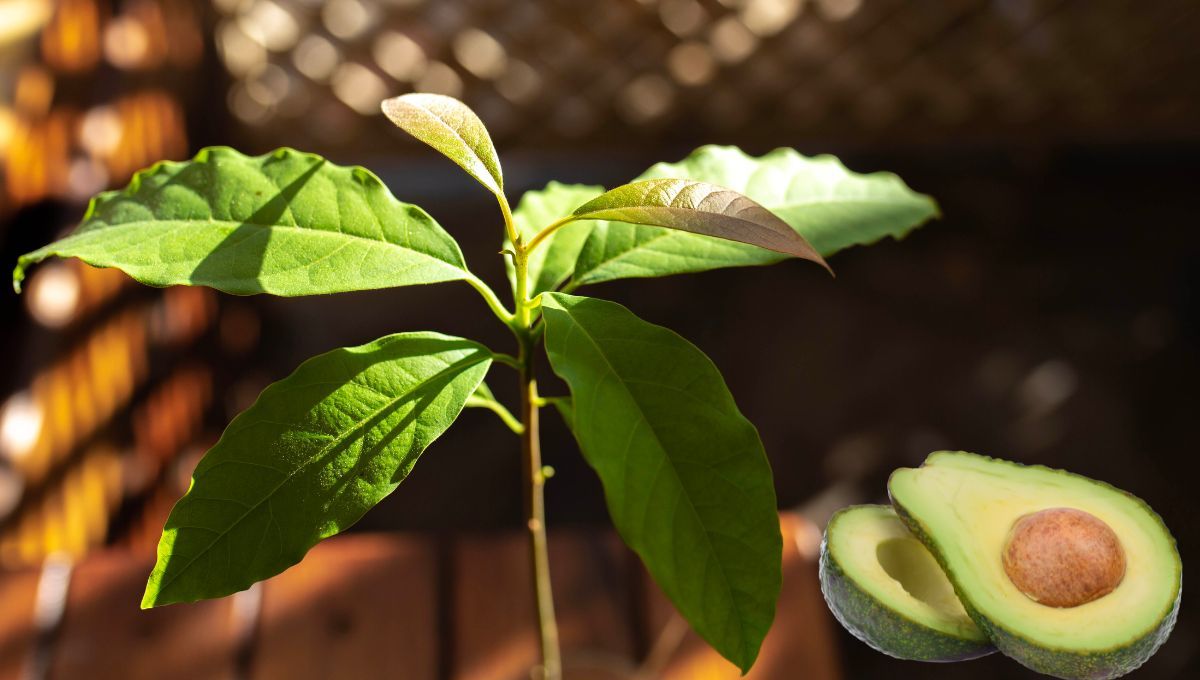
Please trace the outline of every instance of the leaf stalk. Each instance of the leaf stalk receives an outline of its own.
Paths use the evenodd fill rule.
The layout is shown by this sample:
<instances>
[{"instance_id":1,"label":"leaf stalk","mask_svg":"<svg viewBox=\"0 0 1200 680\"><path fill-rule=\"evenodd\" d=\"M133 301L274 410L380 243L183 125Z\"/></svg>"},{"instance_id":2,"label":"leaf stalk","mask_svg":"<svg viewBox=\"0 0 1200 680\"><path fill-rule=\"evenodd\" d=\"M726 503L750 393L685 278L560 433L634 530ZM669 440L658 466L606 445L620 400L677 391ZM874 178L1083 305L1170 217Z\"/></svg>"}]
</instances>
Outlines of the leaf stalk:
<instances>
[{"instance_id":1,"label":"leaf stalk","mask_svg":"<svg viewBox=\"0 0 1200 680\"><path fill-rule=\"evenodd\" d=\"M496 400L484 397L474 394L467 398L465 403L465 407L470 408L484 408L493 412L512 431L519 436L525 432L525 425L518 419L504 406Z\"/></svg>"},{"instance_id":2,"label":"leaf stalk","mask_svg":"<svg viewBox=\"0 0 1200 680\"><path fill-rule=\"evenodd\" d=\"M522 370L523 366L521 360L508 354L495 352L492 352L492 359L496 362L510 367L518 371Z\"/></svg>"},{"instance_id":3,"label":"leaf stalk","mask_svg":"<svg viewBox=\"0 0 1200 680\"><path fill-rule=\"evenodd\" d=\"M515 315L507 309L492 289L484 282L476 276L472 275L465 279L467 283L473 287L481 296L487 304L491 310L503 323L511 325Z\"/></svg>"},{"instance_id":4,"label":"leaf stalk","mask_svg":"<svg viewBox=\"0 0 1200 680\"><path fill-rule=\"evenodd\" d=\"M531 251L535 249L547 238L559 229L570 223L577 218L573 215L569 215L555 221L538 232L528 243L526 250Z\"/></svg>"}]
</instances>

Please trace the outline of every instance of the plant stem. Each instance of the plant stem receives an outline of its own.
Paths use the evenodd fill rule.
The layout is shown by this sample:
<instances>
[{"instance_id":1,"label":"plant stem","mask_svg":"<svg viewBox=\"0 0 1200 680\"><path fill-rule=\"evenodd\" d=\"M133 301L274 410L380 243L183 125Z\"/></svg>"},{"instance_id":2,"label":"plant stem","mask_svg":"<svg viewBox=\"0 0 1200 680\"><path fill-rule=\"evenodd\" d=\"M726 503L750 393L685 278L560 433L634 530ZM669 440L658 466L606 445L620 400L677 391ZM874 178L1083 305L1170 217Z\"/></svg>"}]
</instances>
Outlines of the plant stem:
<instances>
[{"instance_id":1,"label":"plant stem","mask_svg":"<svg viewBox=\"0 0 1200 680\"><path fill-rule=\"evenodd\" d=\"M521 436L523 459L527 483L526 506L531 558L542 661L542 679L547 680L561 680L561 660L549 565L545 521L544 492L545 476L541 460L538 426L537 386L535 380L528 380L522 402L522 412L524 420L524 431Z\"/></svg>"},{"instance_id":2,"label":"plant stem","mask_svg":"<svg viewBox=\"0 0 1200 680\"><path fill-rule=\"evenodd\" d=\"M465 280L470 285L481 295L491 311L503 322L511 324L515 316L507 310L493 291L480 279L473 275L469 275Z\"/></svg>"},{"instance_id":3,"label":"plant stem","mask_svg":"<svg viewBox=\"0 0 1200 680\"><path fill-rule=\"evenodd\" d=\"M522 364L520 360L508 354L493 352L492 355L492 359L497 363L503 364L512 368L518 371L522 370Z\"/></svg>"},{"instance_id":4,"label":"plant stem","mask_svg":"<svg viewBox=\"0 0 1200 680\"><path fill-rule=\"evenodd\" d=\"M515 417L500 403L494 399L485 398L475 395L468 397L465 403L465 407L470 408L484 408L489 410L499 417L502 422L512 431L518 435L523 434L525 430L524 425Z\"/></svg>"},{"instance_id":5,"label":"plant stem","mask_svg":"<svg viewBox=\"0 0 1200 680\"><path fill-rule=\"evenodd\" d=\"M535 371L534 351L536 344L531 328L532 321L529 304L527 276L527 250L518 240L514 259L516 284L515 299L516 310L513 326L520 345L519 359L520 365L521 399L520 416L523 428L520 436L526 495L526 524L529 535L530 555L541 656L540 680L561 680L562 668L548 557L544 497L545 474L541 459L539 421L540 399L538 395Z\"/></svg>"},{"instance_id":6,"label":"plant stem","mask_svg":"<svg viewBox=\"0 0 1200 680\"><path fill-rule=\"evenodd\" d=\"M527 245L526 249L531 251L547 238L559 229L576 220L575 216L571 215L557 220L540 231L531 239Z\"/></svg>"}]
</instances>

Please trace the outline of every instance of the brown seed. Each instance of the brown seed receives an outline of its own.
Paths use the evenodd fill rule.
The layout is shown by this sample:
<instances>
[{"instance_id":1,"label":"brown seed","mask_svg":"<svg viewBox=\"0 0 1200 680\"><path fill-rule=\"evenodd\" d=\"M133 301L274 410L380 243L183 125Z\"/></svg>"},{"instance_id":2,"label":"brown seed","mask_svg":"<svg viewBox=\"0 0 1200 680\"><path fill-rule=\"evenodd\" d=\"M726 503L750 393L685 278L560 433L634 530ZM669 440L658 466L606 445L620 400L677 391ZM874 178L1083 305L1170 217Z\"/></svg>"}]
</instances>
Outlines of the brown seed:
<instances>
[{"instance_id":1,"label":"brown seed","mask_svg":"<svg viewBox=\"0 0 1200 680\"><path fill-rule=\"evenodd\" d=\"M1124 551L1117 536L1107 524L1089 513L1069 508L1051 508L1023 516L1014 525L1003 554L1003 561L1006 573L1015 586L1030 598L1044 605L1062 608L1079 606L1108 594L1120 584L1125 574L1126 562Z\"/></svg>"}]
</instances>

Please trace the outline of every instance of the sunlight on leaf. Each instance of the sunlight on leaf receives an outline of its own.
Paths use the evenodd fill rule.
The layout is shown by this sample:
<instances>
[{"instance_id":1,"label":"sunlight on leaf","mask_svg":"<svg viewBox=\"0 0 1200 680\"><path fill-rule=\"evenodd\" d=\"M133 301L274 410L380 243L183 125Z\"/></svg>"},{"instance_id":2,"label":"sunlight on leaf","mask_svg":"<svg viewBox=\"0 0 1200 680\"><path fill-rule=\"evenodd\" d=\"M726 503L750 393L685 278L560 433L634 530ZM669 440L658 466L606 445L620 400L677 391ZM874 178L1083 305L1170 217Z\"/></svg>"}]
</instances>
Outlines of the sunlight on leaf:
<instances>
[{"instance_id":1,"label":"sunlight on leaf","mask_svg":"<svg viewBox=\"0 0 1200 680\"><path fill-rule=\"evenodd\" d=\"M391 122L421 141L438 151L458 165L498 197L503 197L503 178L496 149L483 123L474 112L461 101L444 95L425 93L411 93L385 100L382 104L382 110Z\"/></svg>"},{"instance_id":2,"label":"sunlight on leaf","mask_svg":"<svg viewBox=\"0 0 1200 680\"><path fill-rule=\"evenodd\" d=\"M833 156L806 157L791 149L781 148L761 157L751 157L735 147L704 146L678 163L661 163L652 167L638 179L677 178L711 183L740 192L778 216L812 245L825 258L847 247L873 243L885 237L902 238L914 228L939 215L937 205L930 197L912 191L898 176L888 173L861 174L852 172ZM599 222L593 228L574 267L572 286L636 277L652 277L711 270L726 267L773 264L787 258L780 254L754 247L656 227L620 222Z\"/></svg>"},{"instance_id":3,"label":"sunlight on leaf","mask_svg":"<svg viewBox=\"0 0 1200 680\"><path fill-rule=\"evenodd\" d=\"M828 269L828 265L804 238L771 212L742 194L713 184L681 179L656 179L637 182L613 189L577 208L573 213L576 218L621 221L636 224L662 227L739 242L817 262Z\"/></svg>"},{"instance_id":4,"label":"sunlight on leaf","mask_svg":"<svg viewBox=\"0 0 1200 680\"><path fill-rule=\"evenodd\" d=\"M375 175L360 167L339 167L316 155L285 149L252 158L227 147L204 148L190 161L160 163L135 175L126 189L99 194L90 205L79 228L69 236L21 257L13 277L17 290L27 267L50 256L75 257L95 266L119 268L137 280L153 286L204 285L235 294L268 293L285 297L470 279L459 245L426 213L416 206L398 201Z\"/></svg>"},{"instance_id":5,"label":"sunlight on leaf","mask_svg":"<svg viewBox=\"0 0 1200 680\"><path fill-rule=\"evenodd\" d=\"M315 543L348 528L406 478L424 449L451 425L486 374L492 353L478 343L433 333L400 333L357 347L339 349L307 360L288 377L269 386L251 407L232 421L220 439L196 467L190 489L170 513L158 549L158 559L147 585L142 607L225 596L277 574L299 561Z\"/></svg>"}]
</instances>

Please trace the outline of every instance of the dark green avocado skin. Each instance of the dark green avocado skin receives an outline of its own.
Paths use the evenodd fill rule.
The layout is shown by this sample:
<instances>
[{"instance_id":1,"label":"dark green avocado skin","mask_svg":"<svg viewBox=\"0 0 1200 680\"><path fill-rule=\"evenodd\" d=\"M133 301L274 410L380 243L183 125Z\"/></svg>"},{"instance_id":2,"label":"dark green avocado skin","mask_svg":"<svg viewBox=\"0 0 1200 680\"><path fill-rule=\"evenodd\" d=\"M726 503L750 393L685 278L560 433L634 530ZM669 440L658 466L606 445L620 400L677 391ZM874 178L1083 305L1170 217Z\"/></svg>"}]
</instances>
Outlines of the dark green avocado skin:
<instances>
[{"instance_id":1,"label":"dark green avocado skin","mask_svg":"<svg viewBox=\"0 0 1200 680\"><path fill-rule=\"evenodd\" d=\"M988 643L959 639L913 621L883 604L863 591L848 577L827 548L828 535L822 544L819 568L822 593L830 609L841 624L854 636L879 652L900 659L931 662L950 662L974 659L997 651Z\"/></svg>"},{"instance_id":2,"label":"dark green avocado skin","mask_svg":"<svg viewBox=\"0 0 1200 680\"><path fill-rule=\"evenodd\" d=\"M891 500L894 510L917 538L929 548L951 581L959 598L970 617L1002 653L1029 668L1043 674L1067 680L1104 680L1122 677L1143 665L1166 641L1174 627L1180 606L1182 590L1182 575L1180 574L1174 603L1160 620L1158 625L1127 644L1100 651L1083 653L1070 650L1043 647L1013 631L1000 626L980 613L960 587L956 573L945 561L940 550L923 525L893 496ZM1163 531L1169 533L1164 523Z\"/></svg>"}]
</instances>

